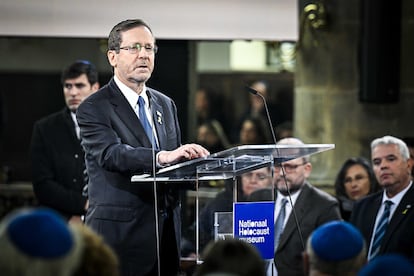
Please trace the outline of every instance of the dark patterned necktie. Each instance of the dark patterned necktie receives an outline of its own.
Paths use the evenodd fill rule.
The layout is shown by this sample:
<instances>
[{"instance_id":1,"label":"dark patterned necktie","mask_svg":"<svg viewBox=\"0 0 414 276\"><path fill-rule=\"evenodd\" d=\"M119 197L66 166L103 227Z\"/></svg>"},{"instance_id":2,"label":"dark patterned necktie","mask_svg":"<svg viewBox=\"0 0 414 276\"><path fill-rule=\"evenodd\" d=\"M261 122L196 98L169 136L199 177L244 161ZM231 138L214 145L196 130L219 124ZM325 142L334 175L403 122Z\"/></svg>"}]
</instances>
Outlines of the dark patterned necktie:
<instances>
[{"instance_id":1,"label":"dark patterned necktie","mask_svg":"<svg viewBox=\"0 0 414 276\"><path fill-rule=\"evenodd\" d=\"M393 203L391 203L393 202L388 200L383 203L385 204L384 211L379 221L374 233L374 238L371 247L370 255L369 256L369 260L370 260L377 256L379 252L382 240L387 228L390 214L390 208Z\"/></svg>"}]
</instances>

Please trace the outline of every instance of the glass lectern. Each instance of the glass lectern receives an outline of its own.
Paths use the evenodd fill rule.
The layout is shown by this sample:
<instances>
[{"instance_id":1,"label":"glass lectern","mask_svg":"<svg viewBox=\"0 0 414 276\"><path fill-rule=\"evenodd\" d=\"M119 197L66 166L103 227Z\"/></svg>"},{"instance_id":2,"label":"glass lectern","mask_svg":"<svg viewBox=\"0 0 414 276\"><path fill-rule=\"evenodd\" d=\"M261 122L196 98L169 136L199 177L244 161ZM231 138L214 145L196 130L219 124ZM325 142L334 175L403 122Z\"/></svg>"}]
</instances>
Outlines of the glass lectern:
<instances>
[{"instance_id":1,"label":"glass lectern","mask_svg":"<svg viewBox=\"0 0 414 276\"><path fill-rule=\"evenodd\" d=\"M251 171L266 167L273 168L273 166L287 161L333 149L335 144L307 144L303 145L244 145L235 147L219 152L215 153L203 158L187 161L164 168L160 169L155 176L147 175L141 175L132 177L132 182L139 182L156 181L165 182L167 186L169 182L194 182L196 195L195 202L195 250L197 263L203 262L200 256L202 248L200 245L200 237L204 236L199 226L200 212L199 189L203 181L222 179L232 183L233 187L233 195L232 202L234 211L234 204L239 201L237 192L239 183L238 177ZM231 211L215 212L214 216L211 221L213 231L213 239L224 239L229 236L236 236L233 231L234 217L234 212Z\"/></svg>"}]
</instances>

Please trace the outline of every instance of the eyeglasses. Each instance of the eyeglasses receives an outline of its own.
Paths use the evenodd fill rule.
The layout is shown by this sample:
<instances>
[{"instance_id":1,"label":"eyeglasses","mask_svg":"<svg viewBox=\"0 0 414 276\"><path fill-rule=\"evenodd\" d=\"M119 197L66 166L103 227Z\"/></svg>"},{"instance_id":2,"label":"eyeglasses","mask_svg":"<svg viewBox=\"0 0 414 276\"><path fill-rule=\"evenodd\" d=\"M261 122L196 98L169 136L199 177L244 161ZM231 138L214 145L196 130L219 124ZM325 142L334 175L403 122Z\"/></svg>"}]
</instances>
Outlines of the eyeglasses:
<instances>
[{"instance_id":1,"label":"eyeglasses","mask_svg":"<svg viewBox=\"0 0 414 276\"><path fill-rule=\"evenodd\" d=\"M306 164L308 163L306 162L304 163L295 165L287 164L279 164L279 165L274 167L274 171L275 173L279 173L281 169L282 165L283 166L283 170L287 173L291 173L295 171L297 168Z\"/></svg>"},{"instance_id":2,"label":"eyeglasses","mask_svg":"<svg viewBox=\"0 0 414 276\"><path fill-rule=\"evenodd\" d=\"M154 45L146 44L147 45L142 45L138 43L128 46L121 47L118 49L127 50L131 54L135 54L141 51L141 49L143 49L148 53L157 53L158 49L158 46Z\"/></svg>"}]
</instances>

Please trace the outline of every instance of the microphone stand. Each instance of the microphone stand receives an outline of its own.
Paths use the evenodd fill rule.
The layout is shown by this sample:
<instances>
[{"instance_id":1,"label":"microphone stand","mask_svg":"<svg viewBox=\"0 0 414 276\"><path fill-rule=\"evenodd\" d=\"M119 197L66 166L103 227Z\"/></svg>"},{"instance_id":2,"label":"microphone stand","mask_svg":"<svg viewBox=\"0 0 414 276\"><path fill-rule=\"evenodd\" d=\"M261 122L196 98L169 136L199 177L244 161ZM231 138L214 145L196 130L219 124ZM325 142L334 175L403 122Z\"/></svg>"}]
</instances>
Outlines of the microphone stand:
<instances>
[{"instance_id":1,"label":"microphone stand","mask_svg":"<svg viewBox=\"0 0 414 276\"><path fill-rule=\"evenodd\" d=\"M283 166L281 166L282 173L286 187L290 204L292 208L292 212L294 216L296 227L297 225L298 232L301 242L303 250L305 250L305 245L301 229L298 220L296 212L294 208L293 203L291 196L290 190L287 184L286 174ZM274 144L276 145L277 143L274 132L273 127L269 113L266 100L263 95L256 90L246 85L246 89L251 93L260 97L261 97L262 101L263 101L267 117L267 118L271 131ZM279 150L276 148L278 155L280 157Z\"/></svg>"},{"instance_id":2,"label":"microphone stand","mask_svg":"<svg viewBox=\"0 0 414 276\"><path fill-rule=\"evenodd\" d=\"M151 139L152 161L152 170L153 180L154 202L154 208L155 224L156 242L157 264L157 270L158 276L161 276L160 267L161 267L160 262L160 238L159 219L158 198L157 188L156 173L156 161L155 146L156 142L154 130L155 132L155 124L153 123L152 126ZM150 124L154 121L152 119L150 123ZM152 118L152 111L151 113L150 111L151 116ZM150 106L150 110L151 112L151 104Z\"/></svg>"}]
</instances>

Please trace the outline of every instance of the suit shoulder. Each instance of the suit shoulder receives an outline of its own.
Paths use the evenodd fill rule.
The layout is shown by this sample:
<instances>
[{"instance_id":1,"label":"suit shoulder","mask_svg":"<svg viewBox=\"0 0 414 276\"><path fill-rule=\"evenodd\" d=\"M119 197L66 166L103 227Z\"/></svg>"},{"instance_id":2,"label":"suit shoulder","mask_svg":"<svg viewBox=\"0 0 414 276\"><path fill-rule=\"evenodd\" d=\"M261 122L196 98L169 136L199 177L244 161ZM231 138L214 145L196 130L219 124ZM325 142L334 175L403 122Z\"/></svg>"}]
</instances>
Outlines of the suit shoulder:
<instances>
[{"instance_id":1,"label":"suit shoulder","mask_svg":"<svg viewBox=\"0 0 414 276\"><path fill-rule=\"evenodd\" d=\"M161 92L152 88L147 87L149 88L147 88L148 90L151 94L153 96L160 100L164 101L168 101L175 102L172 99L172 98Z\"/></svg>"},{"instance_id":2,"label":"suit shoulder","mask_svg":"<svg viewBox=\"0 0 414 276\"><path fill-rule=\"evenodd\" d=\"M311 185L308 185L310 195L316 199L317 199L324 202L331 203L338 203L337 199L332 195L318 188Z\"/></svg>"},{"instance_id":3,"label":"suit shoulder","mask_svg":"<svg viewBox=\"0 0 414 276\"><path fill-rule=\"evenodd\" d=\"M377 192L372 194L366 195L368 196L363 197L355 202L355 205L362 204L369 204L374 201L378 199L378 198L382 198L383 191L379 191Z\"/></svg>"},{"instance_id":4,"label":"suit shoulder","mask_svg":"<svg viewBox=\"0 0 414 276\"><path fill-rule=\"evenodd\" d=\"M108 102L110 88L107 83L106 85L100 88L99 90L92 94L87 97L79 106L77 110L77 113L84 111L91 108L91 106L93 106L97 108L107 108L102 104Z\"/></svg>"},{"instance_id":5,"label":"suit shoulder","mask_svg":"<svg viewBox=\"0 0 414 276\"><path fill-rule=\"evenodd\" d=\"M109 95L109 90L110 92L111 88L107 83L106 85L102 86L99 90L94 93L93 93L86 98L84 102L87 101L98 101L103 99L107 99Z\"/></svg>"},{"instance_id":6,"label":"suit shoulder","mask_svg":"<svg viewBox=\"0 0 414 276\"><path fill-rule=\"evenodd\" d=\"M41 118L35 122L35 126L36 125L39 127L49 127L52 125L58 124L59 126L64 120L64 119L65 114L63 113L67 111L64 108L63 110L56 112L50 114L46 116Z\"/></svg>"}]
</instances>

